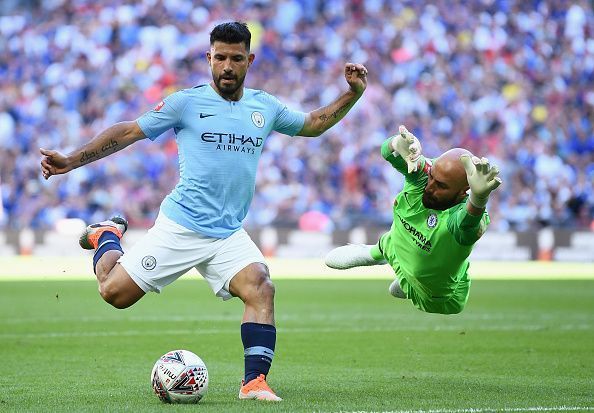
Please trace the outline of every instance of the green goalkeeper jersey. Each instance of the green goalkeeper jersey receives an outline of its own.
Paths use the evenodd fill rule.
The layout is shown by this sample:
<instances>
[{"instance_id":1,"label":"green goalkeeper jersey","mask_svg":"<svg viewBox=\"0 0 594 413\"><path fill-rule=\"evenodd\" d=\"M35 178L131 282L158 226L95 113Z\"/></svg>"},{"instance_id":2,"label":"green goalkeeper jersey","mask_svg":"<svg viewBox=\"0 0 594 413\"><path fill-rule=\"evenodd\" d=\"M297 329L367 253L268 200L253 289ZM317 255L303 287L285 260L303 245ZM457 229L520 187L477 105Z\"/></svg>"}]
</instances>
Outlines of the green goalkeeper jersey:
<instances>
[{"instance_id":1,"label":"green goalkeeper jersey","mask_svg":"<svg viewBox=\"0 0 594 413\"><path fill-rule=\"evenodd\" d=\"M459 283L467 281L468 258L476 241L481 237L489 223L489 218L486 211L480 216L469 215L466 208L466 200L444 211L428 209L422 203L423 192L428 180L428 172L432 164L431 160L422 157L420 171L408 174L406 162L398 155L394 155L390 149L390 138L383 143L381 151L383 157L405 176L405 183L401 192L397 195L393 209L394 220L390 232L384 235L380 247L385 258L401 277L405 278L418 295L427 300L446 300L454 295Z\"/></svg>"}]
</instances>

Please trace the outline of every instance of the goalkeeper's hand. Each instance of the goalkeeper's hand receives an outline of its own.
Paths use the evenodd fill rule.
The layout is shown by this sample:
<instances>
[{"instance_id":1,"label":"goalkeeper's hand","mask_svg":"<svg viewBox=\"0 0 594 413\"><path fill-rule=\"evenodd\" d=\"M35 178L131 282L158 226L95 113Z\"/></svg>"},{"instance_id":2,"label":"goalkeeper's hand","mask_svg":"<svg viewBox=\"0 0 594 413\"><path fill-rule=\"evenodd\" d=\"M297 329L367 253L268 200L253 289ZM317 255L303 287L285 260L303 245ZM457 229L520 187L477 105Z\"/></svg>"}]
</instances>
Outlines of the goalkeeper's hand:
<instances>
[{"instance_id":1,"label":"goalkeeper's hand","mask_svg":"<svg viewBox=\"0 0 594 413\"><path fill-rule=\"evenodd\" d=\"M413 134L408 131L404 125L399 125L399 134L393 136L391 142L391 147L394 152L396 152L406 161L408 169L408 173L416 172L419 168L422 149L419 141Z\"/></svg>"},{"instance_id":2,"label":"goalkeeper's hand","mask_svg":"<svg viewBox=\"0 0 594 413\"><path fill-rule=\"evenodd\" d=\"M459 158L463 165L467 175L467 179L470 189L470 201L472 205L478 208L485 208L490 194L494 190L503 182L498 176L499 171L496 165L490 165L488 159L467 155L463 155Z\"/></svg>"}]
</instances>

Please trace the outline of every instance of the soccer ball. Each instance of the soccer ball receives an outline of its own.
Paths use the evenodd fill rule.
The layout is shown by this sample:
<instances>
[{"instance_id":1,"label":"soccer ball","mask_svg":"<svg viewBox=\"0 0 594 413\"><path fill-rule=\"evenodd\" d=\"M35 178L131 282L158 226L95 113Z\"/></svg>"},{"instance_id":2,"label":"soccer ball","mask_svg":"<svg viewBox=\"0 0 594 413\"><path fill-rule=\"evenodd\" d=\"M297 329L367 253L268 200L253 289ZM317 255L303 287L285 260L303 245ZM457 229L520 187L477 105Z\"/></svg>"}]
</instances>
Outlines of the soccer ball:
<instances>
[{"instance_id":1,"label":"soccer ball","mask_svg":"<svg viewBox=\"0 0 594 413\"><path fill-rule=\"evenodd\" d=\"M174 350L165 354L158 359L153 368L151 374L151 383L154 391L161 401L168 403L198 403L206 393L208 388L208 373L207 368L203 361L195 354L186 350Z\"/></svg>"}]
</instances>

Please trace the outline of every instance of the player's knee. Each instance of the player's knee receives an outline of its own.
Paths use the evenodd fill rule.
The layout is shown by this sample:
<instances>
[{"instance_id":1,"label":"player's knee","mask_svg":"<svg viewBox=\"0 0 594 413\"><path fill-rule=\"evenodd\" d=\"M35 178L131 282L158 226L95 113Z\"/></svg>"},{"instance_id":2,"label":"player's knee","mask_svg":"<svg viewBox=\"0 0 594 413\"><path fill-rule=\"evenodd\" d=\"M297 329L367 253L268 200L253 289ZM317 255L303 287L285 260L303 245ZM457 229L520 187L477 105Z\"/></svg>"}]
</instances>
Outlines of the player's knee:
<instances>
[{"instance_id":1,"label":"player's knee","mask_svg":"<svg viewBox=\"0 0 594 413\"><path fill-rule=\"evenodd\" d=\"M269 276L268 271L263 269L253 273L251 277L249 291L247 295L251 298L260 301L270 301L274 299L275 291L275 287Z\"/></svg>"},{"instance_id":2,"label":"player's knee","mask_svg":"<svg viewBox=\"0 0 594 413\"><path fill-rule=\"evenodd\" d=\"M111 283L102 283L99 288L99 292L104 301L118 309L124 309L130 306L132 304L125 297L121 290L115 286Z\"/></svg>"},{"instance_id":3,"label":"player's knee","mask_svg":"<svg viewBox=\"0 0 594 413\"><path fill-rule=\"evenodd\" d=\"M268 276L265 281L261 284L262 295L264 299L268 301L272 301L274 299L275 293L275 287L273 283Z\"/></svg>"}]
</instances>

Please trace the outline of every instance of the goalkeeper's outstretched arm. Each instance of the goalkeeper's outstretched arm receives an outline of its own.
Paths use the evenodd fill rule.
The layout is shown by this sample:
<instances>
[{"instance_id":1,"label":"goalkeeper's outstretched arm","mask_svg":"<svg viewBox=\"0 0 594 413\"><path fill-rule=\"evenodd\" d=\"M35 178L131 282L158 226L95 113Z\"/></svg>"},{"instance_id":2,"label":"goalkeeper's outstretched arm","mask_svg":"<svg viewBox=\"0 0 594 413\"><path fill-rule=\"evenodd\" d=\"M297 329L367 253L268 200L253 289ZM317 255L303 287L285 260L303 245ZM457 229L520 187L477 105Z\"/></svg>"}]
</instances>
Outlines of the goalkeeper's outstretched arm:
<instances>
[{"instance_id":1,"label":"goalkeeper's outstretched arm","mask_svg":"<svg viewBox=\"0 0 594 413\"><path fill-rule=\"evenodd\" d=\"M458 209L455 214L450 215L448 222L448 228L453 235L457 242L463 245L472 245L482 236L490 222L489 216L485 212L486 206L490 193L498 187L502 182L498 175L499 171L497 167L490 164L486 158L479 158L470 154L464 154L459 158L464 168L470 192L469 196L464 207Z\"/></svg>"},{"instance_id":2,"label":"goalkeeper's outstretched arm","mask_svg":"<svg viewBox=\"0 0 594 413\"><path fill-rule=\"evenodd\" d=\"M413 134L408 131L404 125L400 125L399 129L399 133L388 138L382 145L382 156L398 170L405 175L410 175L422 170L424 166L425 160L422 154L422 148L420 142Z\"/></svg>"},{"instance_id":3,"label":"goalkeeper's outstretched arm","mask_svg":"<svg viewBox=\"0 0 594 413\"><path fill-rule=\"evenodd\" d=\"M43 176L46 180L51 176L66 173L74 169L102 158L112 154L121 150L133 143L146 137L136 121L130 121L117 123L101 132L86 144L67 155L65 155L57 151L40 148L40 152L43 156L41 163L41 169Z\"/></svg>"},{"instance_id":4,"label":"goalkeeper's outstretched arm","mask_svg":"<svg viewBox=\"0 0 594 413\"><path fill-rule=\"evenodd\" d=\"M482 214L486 207L491 192L500 186L502 181L498 176L499 170L497 166L491 165L487 158L479 158L475 156L463 155L460 158L466 172L468 184L470 188L470 195L466 205L468 212L472 215L478 216Z\"/></svg>"}]
</instances>

